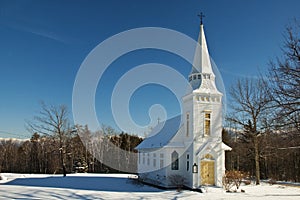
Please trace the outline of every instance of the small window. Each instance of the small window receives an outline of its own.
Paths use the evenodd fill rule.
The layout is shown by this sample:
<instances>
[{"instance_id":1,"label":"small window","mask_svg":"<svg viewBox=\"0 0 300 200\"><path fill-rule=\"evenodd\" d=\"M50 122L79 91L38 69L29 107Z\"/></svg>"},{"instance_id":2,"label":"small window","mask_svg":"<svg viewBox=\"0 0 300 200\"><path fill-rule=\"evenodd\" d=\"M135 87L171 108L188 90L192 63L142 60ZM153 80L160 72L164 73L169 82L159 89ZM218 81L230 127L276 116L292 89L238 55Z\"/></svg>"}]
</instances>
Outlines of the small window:
<instances>
[{"instance_id":1,"label":"small window","mask_svg":"<svg viewBox=\"0 0 300 200\"><path fill-rule=\"evenodd\" d=\"M153 167L156 167L156 159L154 157L153 162Z\"/></svg>"},{"instance_id":2,"label":"small window","mask_svg":"<svg viewBox=\"0 0 300 200\"><path fill-rule=\"evenodd\" d=\"M164 154L162 152L160 155L160 158L164 158Z\"/></svg>"},{"instance_id":3,"label":"small window","mask_svg":"<svg viewBox=\"0 0 300 200\"><path fill-rule=\"evenodd\" d=\"M212 114L209 113L205 113L205 117L206 119L210 119L210 115Z\"/></svg>"},{"instance_id":4,"label":"small window","mask_svg":"<svg viewBox=\"0 0 300 200\"><path fill-rule=\"evenodd\" d=\"M198 74L198 79L201 79L201 74Z\"/></svg>"},{"instance_id":5,"label":"small window","mask_svg":"<svg viewBox=\"0 0 300 200\"><path fill-rule=\"evenodd\" d=\"M193 75L193 80L196 80L196 75Z\"/></svg>"},{"instance_id":6,"label":"small window","mask_svg":"<svg viewBox=\"0 0 300 200\"><path fill-rule=\"evenodd\" d=\"M211 154L207 154L203 156L203 159L208 159L213 160L214 159L212 155Z\"/></svg>"},{"instance_id":7,"label":"small window","mask_svg":"<svg viewBox=\"0 0 300 200\"><path fill-rule=\"evenodd\" d=\"M174 151L171 156L172 164L171 165L171 169L174 170L178 170L179 169L179 165L178 154L176 151Z\"/></svg>"},{"instance_id":8,"label":"small window","mask_svg":"<svg viewBox=\"0 0 300 200\"><path fill-rule=\"evenodd\" d=\"M145 153L143 153L143 164L145 164Z\"/></svg>"},{"instance_id":9,"label":"small window","mask_svg":"<svg viewBox=\"0 0 300 200\"><path fill-rule=\"evenodd\" d=\"M189 79L189 81L192 81L192 76L190 76Z\"/></svg>"}]
</instances>

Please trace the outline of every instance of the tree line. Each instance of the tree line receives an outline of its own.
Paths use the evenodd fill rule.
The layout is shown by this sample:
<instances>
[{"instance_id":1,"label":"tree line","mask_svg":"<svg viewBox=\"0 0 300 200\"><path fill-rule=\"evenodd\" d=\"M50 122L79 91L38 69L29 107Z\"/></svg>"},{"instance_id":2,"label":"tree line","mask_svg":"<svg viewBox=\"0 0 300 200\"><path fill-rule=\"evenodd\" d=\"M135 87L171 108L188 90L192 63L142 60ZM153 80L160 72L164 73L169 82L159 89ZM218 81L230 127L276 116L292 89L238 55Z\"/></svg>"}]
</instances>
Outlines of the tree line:
<instances>
[{"instance_id":1,"label":"tree line","mask_svg":"<svg viewBox=\"0 0 300 200\"><path fill-rule=\"evenodd\" d=\"M85 126L76 126L76 132L70 129L63 130L60 137L54 134L49 135L34 133L30 140L4 139L0 140L0 172L25 173L38 173L53 174L57 173L66 175L68 173L77 172L113 173L122 172L136 172L137 166L137 158L135 148L142 140L140 137L117 131L110 127L103 127L101 131L92 132Z\"/></svg>"}]
</instances>

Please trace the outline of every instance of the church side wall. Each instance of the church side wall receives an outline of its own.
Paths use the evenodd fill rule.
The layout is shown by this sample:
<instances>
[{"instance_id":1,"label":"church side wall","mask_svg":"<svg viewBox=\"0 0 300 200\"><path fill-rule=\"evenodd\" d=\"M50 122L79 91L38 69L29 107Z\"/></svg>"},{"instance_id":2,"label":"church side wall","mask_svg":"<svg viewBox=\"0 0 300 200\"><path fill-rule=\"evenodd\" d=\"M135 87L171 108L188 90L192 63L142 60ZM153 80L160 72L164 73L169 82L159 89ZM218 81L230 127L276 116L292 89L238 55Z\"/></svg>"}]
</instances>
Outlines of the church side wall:
<instances>
[{"instance_id":1,"label":"church side wall","mask_svg":"<svg viewBox=\"0 0 300 200\"><path fill-rule=\"evenodd\" d=\"M189 178L187 178L186 161L186 156L185 149L183 148L173 148L171 147L166 149L166 155L168 155L168 157L166 157L168 164L169 164L166 169L167 181L167 185L170 187L176 187L176 185L174 185L174 180L172 182L172 180L175 176L176 175L180 175L178 176L184 177L186 182L189 181ZM178 170L172 170L171 163L171 156L174 151L176 151L179 155L179 166Z\"/></svg>"}]
</instances>

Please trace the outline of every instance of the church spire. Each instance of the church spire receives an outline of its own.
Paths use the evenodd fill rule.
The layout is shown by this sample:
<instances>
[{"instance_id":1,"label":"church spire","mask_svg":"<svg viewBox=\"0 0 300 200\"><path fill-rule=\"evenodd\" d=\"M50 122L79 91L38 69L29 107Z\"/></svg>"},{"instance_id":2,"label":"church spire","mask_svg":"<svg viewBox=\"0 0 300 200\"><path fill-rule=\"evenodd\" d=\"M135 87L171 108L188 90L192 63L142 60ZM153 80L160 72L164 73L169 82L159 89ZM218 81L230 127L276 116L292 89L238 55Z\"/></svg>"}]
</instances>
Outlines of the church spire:
<instances>
[{"instance_id":1,"label":"church spire","mask_svg":"<svg viewBox=\"0 0 300 200\"><path fill-rule=\"evenodd\" d=\"M213 72L207 45L206 40L204 29L203 21L203 17L204 17L203 13L200 13L199 18L200 16L200 30L198 38L198 44L196 48L194 57L192 70L189 77L189 82L190 80L191 85L194 90L206 87L209 85L211 90L217 90L215 86L215 76Z\"/></svg>"},{"instance_id":2,"label":"church spire","mask_svg":"<svg viewBox=\"0 0 300 200\"><path fill-rule=\"evenodd\" d=\"M198 38L198 42L199 46L196 47L196 51L195 52L193 66L201 73L213 73L212 70L212 68L210 60L210 56L209 54L204 31L204 27L202 19L204 16L202 13L198 16L200 16L201 23L200 24L200 30Z\"/></svg>"}]
</instances>

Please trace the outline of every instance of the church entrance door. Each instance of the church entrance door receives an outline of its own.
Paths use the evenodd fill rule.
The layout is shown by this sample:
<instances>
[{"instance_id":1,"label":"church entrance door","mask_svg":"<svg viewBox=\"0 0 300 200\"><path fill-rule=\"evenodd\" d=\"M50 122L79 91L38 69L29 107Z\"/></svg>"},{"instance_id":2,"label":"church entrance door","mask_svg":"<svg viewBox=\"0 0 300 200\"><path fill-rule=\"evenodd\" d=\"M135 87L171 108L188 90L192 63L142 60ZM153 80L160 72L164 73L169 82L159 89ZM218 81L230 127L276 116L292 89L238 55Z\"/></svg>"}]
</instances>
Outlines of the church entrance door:
<instances>
[{"instance_id":1,"label":"church entrance door","mask_svg":"<svg viewBox=\"0 0 300 200\"><path fill-rule=\"evenodd\" d=\"M214 171L214 161L201 161L201 174L200 172L201 184L204 185L213 185L215 184Z\"/></svg>"}]
</instances>

